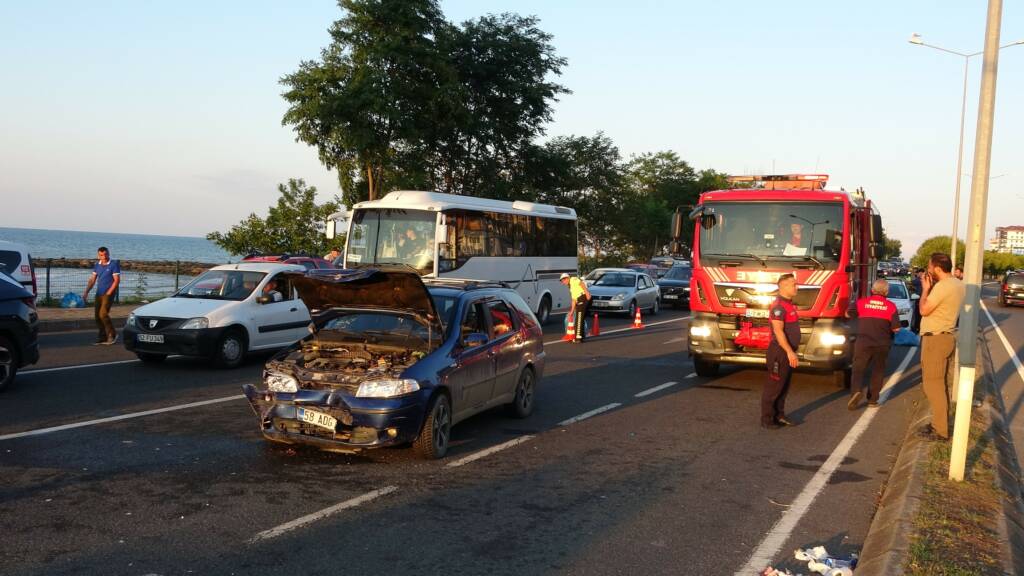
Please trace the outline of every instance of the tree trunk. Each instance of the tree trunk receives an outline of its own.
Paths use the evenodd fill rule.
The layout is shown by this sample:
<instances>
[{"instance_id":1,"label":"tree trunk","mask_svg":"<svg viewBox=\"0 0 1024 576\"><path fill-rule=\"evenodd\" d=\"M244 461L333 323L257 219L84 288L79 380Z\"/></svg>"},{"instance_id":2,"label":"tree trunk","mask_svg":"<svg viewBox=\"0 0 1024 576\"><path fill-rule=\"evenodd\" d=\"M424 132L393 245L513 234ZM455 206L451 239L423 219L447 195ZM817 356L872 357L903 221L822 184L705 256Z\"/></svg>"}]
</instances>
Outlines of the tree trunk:
<instances>
[{"instance_id":1,"label":"tree trunk","mask_svg":"<svg viewBox=\"0 0 1024 576\"><path fill-rule=\"evenodd\" d=\"M374 177L372 164L368 163L366 167L367 178L369 199L371 201L376 199L376 190L375 181Z\"/></svg>"}]
</instances>

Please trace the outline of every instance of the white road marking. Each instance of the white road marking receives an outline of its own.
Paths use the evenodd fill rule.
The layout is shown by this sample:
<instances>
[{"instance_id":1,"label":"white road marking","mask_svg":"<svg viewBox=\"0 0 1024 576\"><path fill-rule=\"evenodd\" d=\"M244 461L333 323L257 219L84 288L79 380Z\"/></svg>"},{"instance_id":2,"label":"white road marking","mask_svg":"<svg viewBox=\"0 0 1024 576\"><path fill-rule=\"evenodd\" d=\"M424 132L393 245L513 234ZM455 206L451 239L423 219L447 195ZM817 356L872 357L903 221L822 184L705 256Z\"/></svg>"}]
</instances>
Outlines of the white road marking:
<instances>
[{"instance_id":1,"label":"white road marking","mask_svg":"<svg viewBox=\"0 0 1024 576\"><path fill-rule=\"evenodd\" d=\"M667 320L645 324L645 328L687 320L692 318L692 315L688 316ZM634 330L631 325L627 327L603 331L602 331L600 336L594 337L590 337L588 340L600 338L607 334L610 334ZM566 342L564 340L559 339L545 342L544 341L545 346L557 344Z\"/></svg>"},{"instance_id":2,"label":"white road marking","mask_svg":"<svg viewBox=\"0 0 1024 576\"><path fill-rule=\"evenodd\" d=\"M20 376L43 373L52 372L64 371L76 369L100 367L107 366L142 362L138 359L131 359L129 360L124 360L99 363L66 366L28 370L19 372Z\"/></svg>"},{"instance_id":3,"label":"white road marking","mask_svg":"<svg viewBox=\"0 0 1024 576\"><path fill-rule=\"evenodd\" d=\"M677 337L663 343L663 345L667 345L682 342L684 342L688 339L684 337Z\"/></svg>"},{"instance_id":4,"label":"white road marking","mask_svg":"<svg viewBox=\"0 0 1024 576\"><path fill-rule=\"evenodd\" d=\"M747 576L760 572L767 566L771 564L815 499L827 485L832 475L841 464L864 431L880 410L865 410L825 462L818 470L782 516L766 535L743 568L736 572L736 576ZM916 348L910 348L896 370L890 377L880 395L880 401L884 402L891 388L901 380L906 369L915 353Z\"/></svg>"},{"instance_id":5,"label":"white road marking","mask_svg":"<svg viewBox=\"0 0 1024 576\"><path fill-rule=\"evenodd\" d=\"M161 408L85 421L22 432L0 435L0 441L40 435L89 426L137 418L152 415L236 400L245 398L244 394L224 397Z\"/></svg>"},{"instance_id":6,"label":"white road marking","mask_svg":"<svg viewBox=\"0 0 1024 576\"><path fill-rule=\"evenodd\" d=\"M694 372L695 373L691 373L684 378L689 379L690 379L698 377L696 376L698 375Z\"/></svg>"},{"instance_id":7,"label":"white road marking","mask_svg":"<svg viewBox=\"0 0 1024 576\"><path fill-rule=\"evenodd\" d=\"M613 403L595 409L563 421L558 424L558 426L567 426L581 421L596 415L603 413L621 406L621 403Z\"/></svg>"},{"instance_id":8,"label":"white road marking","mask_svg":"<svg viewBox=\"0 0 1024 576\"><path fill-rule=\"evenodd\" d=\"M647 396L655 393L664 389L669 388L678 384L678 382L671 381L651 388L635 394L635 397L639 398Z\"/></svg>"},{"instance_id":9,"label":"white road marking","mask_svg":"<svg viewBox=\"0 0 1024 576\"><path fill-rule=\"evenodd\" d=\"M254 543L279 536L292 530L322 519L341 511L356 507L398 490L398 486L388 486L367 493L283 524L257 534L249 542Z\"/></svg>"},{"instance_id":10,"label":"white road marking","mask_svg":"<svg viewBox=\"0 0 1024 576\"><path fill-rule=\"evenodd\" d=\"M447 467L459 467L483 458L490 455L523 443L533 438L533 435L524 435L509 441L491 447L469 455L458 460L446 464Z\"/></svg>"},{"instance_id":11,"label":"white road marking","mask_svg":"<svg viewBox=\"0 0 1024 576\"><path fill-rule=\"evenodd\" d=\"M1006 337L988 310L984 302L981 302L981 308L991 324L1009 356L1010 360L1014 363L1019 377L1024 381L1024 366Z\"/></svg>"}]
</instances>

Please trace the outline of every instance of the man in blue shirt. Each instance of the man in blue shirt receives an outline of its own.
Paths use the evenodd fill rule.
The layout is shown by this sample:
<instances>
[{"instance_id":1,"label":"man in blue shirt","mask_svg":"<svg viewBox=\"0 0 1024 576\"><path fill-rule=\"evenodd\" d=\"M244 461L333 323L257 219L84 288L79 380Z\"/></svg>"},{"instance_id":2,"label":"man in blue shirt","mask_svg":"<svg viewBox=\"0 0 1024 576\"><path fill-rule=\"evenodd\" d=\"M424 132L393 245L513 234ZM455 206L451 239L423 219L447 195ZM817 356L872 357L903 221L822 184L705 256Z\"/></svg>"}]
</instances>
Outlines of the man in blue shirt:
<instances>
[{"instance_id":1,"label":"man in blue shirt","mask_svg":"<svg viewBox=\"0 0 1024 576\"><path fill-rule=\"evenodd\" d=\"M89 293L93 286L96 285L95 316L98 332L96 344L111 345L117 342L117 334L110 319L110 308L120 281L120 269L119 262L110 259L109 250L105 247L100 247L97 252L98 261L94 266L93 272L83 295L83 300L87 302Z\"/></svg>"}]
</instances>

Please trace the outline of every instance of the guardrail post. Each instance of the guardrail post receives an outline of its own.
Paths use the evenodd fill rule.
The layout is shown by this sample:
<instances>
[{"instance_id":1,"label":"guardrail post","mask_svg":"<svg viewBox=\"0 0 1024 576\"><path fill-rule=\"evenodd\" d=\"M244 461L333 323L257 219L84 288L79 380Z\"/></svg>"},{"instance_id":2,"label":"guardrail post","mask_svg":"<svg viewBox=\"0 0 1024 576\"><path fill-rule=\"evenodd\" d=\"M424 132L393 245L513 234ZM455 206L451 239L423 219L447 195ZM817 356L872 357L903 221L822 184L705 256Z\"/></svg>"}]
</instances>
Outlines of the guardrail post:
<instances>
[{"instance_id":1,"label":"guardrail post","mask_svg":"<svg viewBox=\"0 0 1024 576\"><path fill-rule=\"evenodd\" d=\"M175 275L175 293L179 290L180 266L180 261L175 260L175 265L174 271Z\"/></svg>"},{"instance_id":2,"label":"guardrail post","mask_svg":"<svg viewBox=\"0 0 1024 576\"><path fill-rule=\"evenodd\" d=\"M52 258L48 258L46 264L46 274L45 301L48 306L52 303L51 298L51 276Z\"/></svg>"}]
</instances>

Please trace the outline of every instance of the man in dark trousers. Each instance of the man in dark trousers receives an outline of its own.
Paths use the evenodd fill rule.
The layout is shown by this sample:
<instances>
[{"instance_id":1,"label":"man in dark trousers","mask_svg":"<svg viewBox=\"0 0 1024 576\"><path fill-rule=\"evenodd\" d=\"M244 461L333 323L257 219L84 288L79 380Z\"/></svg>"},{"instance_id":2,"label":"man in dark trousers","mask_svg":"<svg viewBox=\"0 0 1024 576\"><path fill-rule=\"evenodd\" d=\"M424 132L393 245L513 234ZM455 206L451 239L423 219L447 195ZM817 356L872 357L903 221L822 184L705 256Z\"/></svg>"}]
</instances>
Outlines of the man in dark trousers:
<instances>
[{"instance_id":1,"label":"man in dark trousers","mask_svg":"<svg viewBox=\"0 0 1024 576\"><path fill-rule=\"evenodd\" d=\"M586 338L585 322L591 300L591 296L585 282L577 276L564 273L560 275L560 282L568 287L572 303L572 307L570 313L574 319L574 325L575 333L572 342L577 343L582 343Z\"/></svg>"},{"instance_id":2,"label":"man in dark trousers","mask_svg":"<svg viewBox=\"0 0 1024 576\"><path fill-rule=\"evenodd\" d=\"M112 324L110 317L110 308L120 282L120 269L118 261L110 259L109 251L105 246L97 249L97 260L83 295L83 301L87 302L89 293L95 284L96 294L94 310L94 315L98 331L96 344L111 345L117 342L117 333Z\"/></svg>"},{"instance_id":3,"label":"man in dark trousers","mask_svg":"<svg viewBox=\"0 0 1024 576\"><path fill-rule=\"evenodd\" d=\"M911 284L911 293L918 295L918 299L913 301L913 306L911 324L910 329L917 335L920 331L921 316L920 309L920 299L922 292L922 277L925 270L915 267Z\"/></svg>"},{"instance_id":4,"label":"man in dark trousers","mask_svg":"<svg viewBox=\"0 0 1024 576\"><path fill-rule=\"evenodd\" d=\"M869 365L871 369L870 382L867 391L868 407L877 407L882 386L893 334L900 329L898 309L887 297L889 284L887 280L877 278L872 285L871 296L857 300L854 308L850 312L850 318L856 318L854 353L852 375L851 396L848 402L848 409L853 410L859 407L863 395L864 377Z\"/></svg>"},{"instance_id":5,"label":"man in dark trousers","mask_svg":"<svg viewBox=\"0 0 1024 576\"><path fill-rule=\"evenodd\" d=\"M785 415L785 400L788 393L792 371L798 366L798 358L796 352L800 342L800 330L797 309L791 300L797 295L797 284L793 274L782 274L777 282L778 296L771 306L769 313L772 337L766 354L768 377L763 390L761 404L761 424L763 428L772 429L795 425Z\"/></svg>"}]
</instances>

